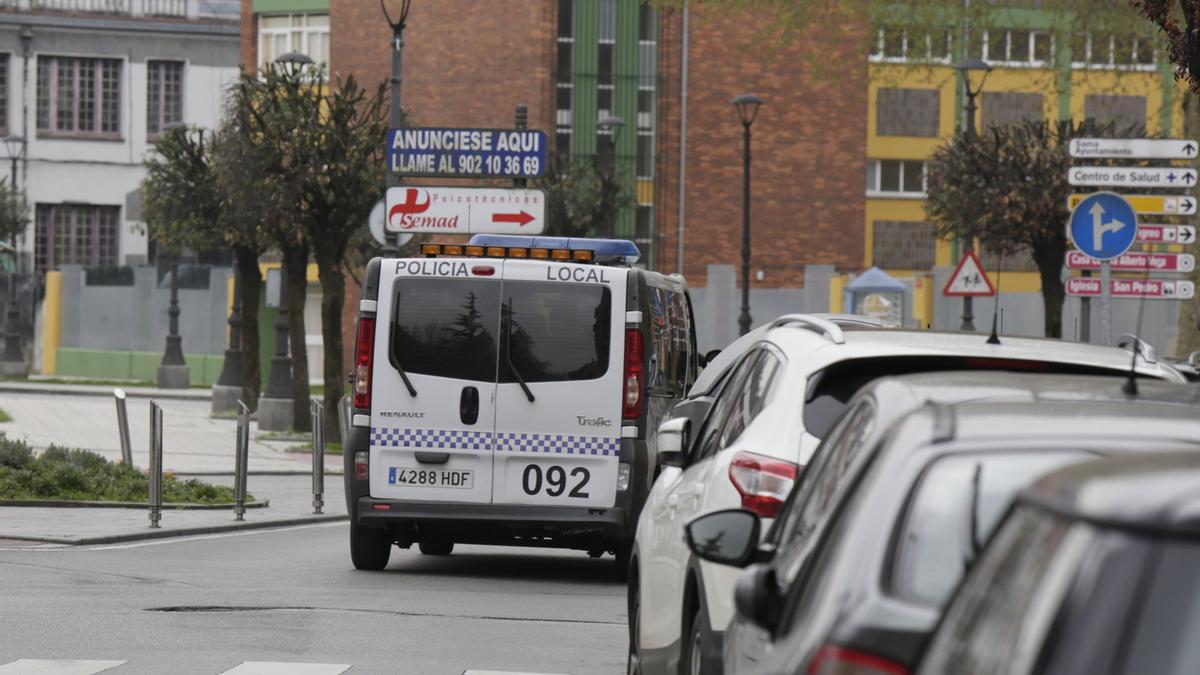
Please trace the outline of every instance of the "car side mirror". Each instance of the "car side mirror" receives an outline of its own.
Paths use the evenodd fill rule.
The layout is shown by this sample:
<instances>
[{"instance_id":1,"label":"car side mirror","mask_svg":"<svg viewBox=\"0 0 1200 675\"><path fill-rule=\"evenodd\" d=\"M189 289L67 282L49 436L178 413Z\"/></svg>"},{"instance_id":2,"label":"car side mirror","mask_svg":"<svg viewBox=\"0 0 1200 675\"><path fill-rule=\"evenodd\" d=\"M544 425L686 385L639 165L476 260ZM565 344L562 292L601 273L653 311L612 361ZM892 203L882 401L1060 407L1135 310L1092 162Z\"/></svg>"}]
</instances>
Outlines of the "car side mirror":
<instances>
[{"instance_id":1,"label":"car side mirror","mask_svg":"<svg viewBox=\"0 0 1200 675\"><path fill-rule=\"evenodd\" d=\"M729 509L706 514L691 521L685 528L685 537L689 548L699 558L715 563L737 567L744 567L752 561L757 548L761 524L759 517L752 512L740 509Z\"/></svg>"},{"instance_id":2,"label":"car side mirror","mask_svg":"<svg viewBox=\"0 0 1200 675\"><path fill-rule=\"evenodd\" d=\"M779 587L774 568L765 564L756 564L751 566L739 577L735 591L735 606L738 613L760 628L773 634L779 626L782 611L783 599Z\"/></svg>"},{"instance_id":3,"label":"car side mirror","mask_svg":"<svg viewBox=\"0 0 1200 675\"><path fill-rule=\"evenodd\" d=\"M663 422L659 427L656 434L657 459L660 465L667 466L683 467L686 462L686 451L689 446L690 420L685 417L677 417Z\"/></svg>"},{"instance_id":4,"label":"car side mirror","mask_svg":"<svg viewBox=\"0 0 1200 675\"><path fill-rule=\"evenodd\" d=\"M704 367L711 363L720 353L722 351L719 349L714 349L707 352L701 356L700 362L700 366Z\"/></svg>"}]
</instances>

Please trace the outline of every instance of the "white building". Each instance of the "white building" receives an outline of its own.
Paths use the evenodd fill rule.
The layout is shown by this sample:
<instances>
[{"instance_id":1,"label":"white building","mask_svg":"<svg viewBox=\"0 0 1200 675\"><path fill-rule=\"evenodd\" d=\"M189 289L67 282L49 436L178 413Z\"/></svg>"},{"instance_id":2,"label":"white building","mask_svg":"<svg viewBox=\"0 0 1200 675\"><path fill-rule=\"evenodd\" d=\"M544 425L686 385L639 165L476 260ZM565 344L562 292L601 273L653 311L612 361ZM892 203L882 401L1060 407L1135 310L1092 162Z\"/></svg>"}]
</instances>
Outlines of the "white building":
<instances>
[{"instance_id":1,"label":"white building","mask_svg":"<svg viewBox=\"0 0 1200 675\"><path fill-rule=\"evenodd\" d=\"M33 208L33 220L20 246L24 269L51 270L66 264L93 266L145 264L149 245L141 223L140 184L145 174L143 162L156 135L175 122L214 128L220 121L224 91L239 72L239 4L237 0L0 0L0 136L9 141L0 147L0 175L10 175L13 152L20 155L19 183Z\"/></svg>"}]
</instances>

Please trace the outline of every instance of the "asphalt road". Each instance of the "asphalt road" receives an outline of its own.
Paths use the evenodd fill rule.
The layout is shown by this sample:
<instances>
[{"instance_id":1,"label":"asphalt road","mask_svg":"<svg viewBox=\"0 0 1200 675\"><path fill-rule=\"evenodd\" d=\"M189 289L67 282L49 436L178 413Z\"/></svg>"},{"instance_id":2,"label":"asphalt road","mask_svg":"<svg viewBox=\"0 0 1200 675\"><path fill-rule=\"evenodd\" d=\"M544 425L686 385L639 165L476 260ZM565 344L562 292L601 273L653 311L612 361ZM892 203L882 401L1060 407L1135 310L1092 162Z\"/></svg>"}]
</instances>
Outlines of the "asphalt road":
<instances>
[{"instance_id":1,"label":"asphalt road","mask_svg":"<svg viewBox=\"0 0 1200 675\"><path fill-rule=\"evenodd\" d=\"M585 675L623 672L627 640L624 586L610 580L611 556L594 561L582 553L506 548L460 547L448 559L395 549L385 572L357 572L349 561L347 523L340 523L98 547L50 548L0 543L0 672L88 673L97 671L59 669L32 660L71 659L125 662L102 672L118 675L176 673L337 673L336 665L350 666L349 673L457 674L471 669ZM292 665L257 668L246 662L285 662ZM327 668L306 670L299 663L328 664Z\"/></svg>"}]
</instances>

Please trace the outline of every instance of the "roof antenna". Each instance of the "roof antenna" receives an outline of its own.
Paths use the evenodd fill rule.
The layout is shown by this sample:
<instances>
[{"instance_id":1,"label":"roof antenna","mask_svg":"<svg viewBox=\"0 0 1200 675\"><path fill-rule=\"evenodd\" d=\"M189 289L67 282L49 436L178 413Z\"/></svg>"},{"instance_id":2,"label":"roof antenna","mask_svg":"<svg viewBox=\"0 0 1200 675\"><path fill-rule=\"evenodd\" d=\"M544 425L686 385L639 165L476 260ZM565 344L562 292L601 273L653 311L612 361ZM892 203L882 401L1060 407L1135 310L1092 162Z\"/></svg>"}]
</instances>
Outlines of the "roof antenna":
<instances>
[{"instance_id":1,"label":"roof antenna","mask_svg":"<svg viewBox=\"0 0 1200 675\"><path fill-rule=\"evenodd\" d=\"M1143 286L1138 309L1137 320L1133 337L1131 364L1127 379L1122 389L1124 393L1135 398L1139 394L1136 378L1136 364L1137 358L1141 352L1141 343L1140 335L1147 293L1147 288ZM1143 284L1149 280L1149 269L1143 277Z\"/></svg>"},{"instance_id":2,"label":"roof antenna","mask_svg":"<svg viewBox=\"0 0 1200 675\"><path fill-rule=\"evenodd\" d=\"M1005 255L1001 253L1000 263L996 273L996 281L995 298L993 310L993 317L991 333L986 343L993 345L1001 345L998 335L998 330L997 323L999 312L1000 287L1002 267L1004 267Z\"/></svg>"}]
</instances>

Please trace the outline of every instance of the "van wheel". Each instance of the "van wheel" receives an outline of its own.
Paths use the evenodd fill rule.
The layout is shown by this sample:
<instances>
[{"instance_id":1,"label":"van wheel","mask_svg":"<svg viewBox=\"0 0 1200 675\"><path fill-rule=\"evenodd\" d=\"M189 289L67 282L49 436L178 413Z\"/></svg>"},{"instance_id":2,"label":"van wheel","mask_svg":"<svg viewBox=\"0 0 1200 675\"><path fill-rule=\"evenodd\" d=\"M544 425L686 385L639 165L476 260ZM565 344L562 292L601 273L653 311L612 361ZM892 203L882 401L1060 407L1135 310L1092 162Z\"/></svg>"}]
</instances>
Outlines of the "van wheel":
<instances>
[{"instance_id":1,"label":"van wheel","mask_svg":"<svg viewBox=\"0 0 1200 675\"><path fill-rule=\"evenodd\" d=\"M356 569L376 571L384 569L389 561L392 539L387 531L352 524L350 530L350 545L352 561Z\"/></svg>"},{"instance_id":2,"label":"van wheel","mask_svg":"<svg viewBox=\"0 0 1200 675\"><path fill-rule=\"evenodd\" d=\"M419 549L421 553L425 555L446 556L451 555L454 547L454 543L450 541L434 540L428 540L419 542Z\"/></svg>"}]
</instances>

